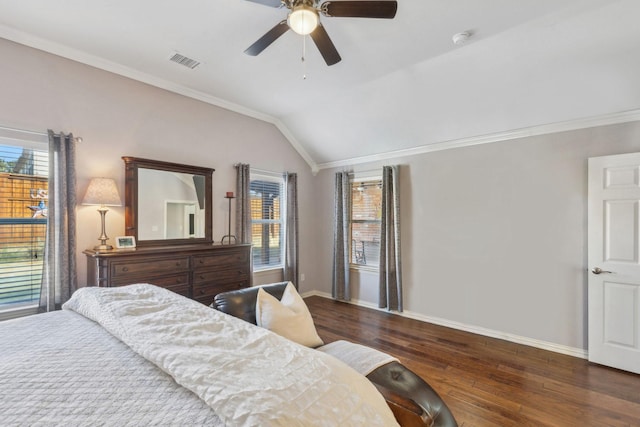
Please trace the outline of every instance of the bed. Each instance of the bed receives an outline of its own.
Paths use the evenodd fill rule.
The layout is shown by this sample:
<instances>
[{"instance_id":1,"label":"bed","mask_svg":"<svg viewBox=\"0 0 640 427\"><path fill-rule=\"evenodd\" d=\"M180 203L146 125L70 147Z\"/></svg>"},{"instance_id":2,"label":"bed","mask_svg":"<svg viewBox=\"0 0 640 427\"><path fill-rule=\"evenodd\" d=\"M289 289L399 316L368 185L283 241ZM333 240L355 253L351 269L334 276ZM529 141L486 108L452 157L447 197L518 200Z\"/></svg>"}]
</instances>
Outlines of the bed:
<instances>
[{"instance_id":1,"label":"bed","mask_svg":"<svg viewBox=\"0 0 640 427\"><path fill-rule=\"evenodd\" d=\"M3 426L89 425L93 426L192 425L228 426L398 426L383 397L365 377L331 356L294 343L271 332L153 285L138 284L114 288L83 288L77 291L61 311L1 322L0 371L0 418Z\"/></svg>"}]
</instances>

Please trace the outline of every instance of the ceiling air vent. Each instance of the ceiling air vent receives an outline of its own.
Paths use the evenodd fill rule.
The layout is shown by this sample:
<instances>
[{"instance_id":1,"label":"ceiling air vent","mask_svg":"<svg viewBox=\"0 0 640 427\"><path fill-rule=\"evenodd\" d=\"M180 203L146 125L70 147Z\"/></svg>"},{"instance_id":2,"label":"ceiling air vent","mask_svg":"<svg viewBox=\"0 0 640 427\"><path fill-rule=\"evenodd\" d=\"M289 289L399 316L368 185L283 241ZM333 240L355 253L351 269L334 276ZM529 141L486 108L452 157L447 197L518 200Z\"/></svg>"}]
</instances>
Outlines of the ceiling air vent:
<instances>
[{"instance_id":1,"label":"ceiling air vent","mask_svg":"<svg viewBox=\"0 0 640 427\"><path fill-rule=\"evenodd\" d=\"M172 57L171 55L170 61L174 62L189 68L192 69L196 68L200 63L199 61L189 58L178 53L174 53Z\"/></svg>"}]
</instances>

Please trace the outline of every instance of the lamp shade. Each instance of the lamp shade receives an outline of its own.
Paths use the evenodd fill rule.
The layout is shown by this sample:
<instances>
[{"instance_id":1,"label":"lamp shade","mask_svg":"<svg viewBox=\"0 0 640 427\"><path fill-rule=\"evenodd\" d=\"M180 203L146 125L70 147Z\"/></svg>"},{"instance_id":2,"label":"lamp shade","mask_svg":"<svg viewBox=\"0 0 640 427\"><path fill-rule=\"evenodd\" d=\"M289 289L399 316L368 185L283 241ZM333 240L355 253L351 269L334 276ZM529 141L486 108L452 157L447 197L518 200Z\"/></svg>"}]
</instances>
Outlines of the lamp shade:
<instances>
[{"instance_id":1,"label":"lamp shade","mask_svg":"<svg viewBox=\"0 0 640 427\"><path fill-rule=\"evenodd\" d=\"M119 206L122 206L122 204L116 184L114 180L109 178L92 178L90 182L82 202L83 205Z\"/></svg>"},{"instance_id":2,"label":"lamp shade","mask_svg":"<svg viewBox=\"0 0 640 427\"><path fill-rule=\"evenodd\" d=\"M318 26L319 20L317 12L314 8L306 5L302 5L294 7L292 12L288 16L287 23L292 30L298 34L303 35L307 35L314 31L317 26Z\"/></svg>"}]
</instances>

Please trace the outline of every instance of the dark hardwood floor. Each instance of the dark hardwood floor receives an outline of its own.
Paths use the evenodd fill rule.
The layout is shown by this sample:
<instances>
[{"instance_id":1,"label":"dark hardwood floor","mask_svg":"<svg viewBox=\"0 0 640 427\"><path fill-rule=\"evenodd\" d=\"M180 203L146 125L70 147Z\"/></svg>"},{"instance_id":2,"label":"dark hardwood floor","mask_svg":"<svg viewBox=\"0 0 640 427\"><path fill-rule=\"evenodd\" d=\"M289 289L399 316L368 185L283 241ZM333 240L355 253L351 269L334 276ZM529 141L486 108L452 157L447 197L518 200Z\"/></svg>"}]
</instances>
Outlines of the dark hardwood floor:
<instances>
[{"instance_id":1,"label":"dark hardwood floor","mask_svg":"<svg viewBox=\"0 0 640 427\"><path fill-rule=\"evenodd\" d=\"M454 414L460 426L640 426L640 376L590 363L586 360L414 320L383 312L314 296L305 299L314 319L319 334L326 343L342 339L367 345L393 355L428 382L440 395Z\"/></svg>"}]
</instances>

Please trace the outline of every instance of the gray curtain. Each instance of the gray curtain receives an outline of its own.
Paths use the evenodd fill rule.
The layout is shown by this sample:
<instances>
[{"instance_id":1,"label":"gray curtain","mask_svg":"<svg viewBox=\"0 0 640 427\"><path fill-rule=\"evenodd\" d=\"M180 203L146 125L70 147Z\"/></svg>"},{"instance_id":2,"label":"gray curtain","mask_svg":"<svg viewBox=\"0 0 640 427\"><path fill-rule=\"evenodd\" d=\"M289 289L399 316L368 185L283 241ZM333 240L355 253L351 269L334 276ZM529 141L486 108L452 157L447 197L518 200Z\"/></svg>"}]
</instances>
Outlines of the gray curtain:
<instances>
[{"instance_id":1,"label":"gray curtain","mask_svg":"<svg viewBox=\"0 0 640 427\"><path fill-rule=\"evenodd\" d=\"M235 165L237 171L236 188L236 236L238 243L251 243L251 222L250 199L250 168L249 164L240 164Z\"/></svg>"},{"instance_id":2,"label":"gray curtain","mask_svg":"<svg viewBox=\"0 0 640 427\"><path fill-rule=\"evenodd\" d=\"M349 228L351 205L350 182L348 173L344 172L337 172L335 178L334 205L334 250L332 295L334 299L348 301L351 299L349 277L349 260L350 256L349 251L349 243L350 235Z\"/></svg>"},{"instance_id":3,"label":"gray curtain","mask_svg":"<svg viewBox=\"0 0 640 427\"><path fill-rule=\"evenodd\" d=\"M62 304L68 300L77 287L76 260L76 186L75 163L75 143L73 135L55 134L49 129L49 190L47 226L45 243L43 275L39 307L39 311L52 311L60 308Z\"/></svg>"},{"instance_id":4,"label":"gray curtain","mask_svg":"<svg viewBox=\"0 0 640 427\"><path fill-rule=\"evenodd\" d=\"M283 281L292 281L298 290L298 249L298 208L297 185L297 173L284 173L284 178L286 189L286 211L285 236L284 240L285 248L285 256L283 274Z\"/></svg>"},{"instance_id":5,"label":"gray curtain","mask_svg":"<svg viewBox=\"0 0 640 427\"><path fill-rule=\"evenodd\" d=\"M379 307L391 310L403 311L401 262L400 225L400 207L398 181L399 168L395 166L383 166L382 191L381 234L379 276Z\"/></svg>"}]
</instances>

